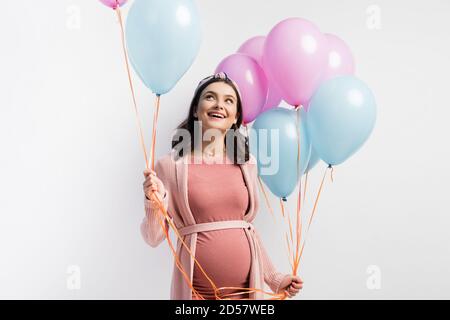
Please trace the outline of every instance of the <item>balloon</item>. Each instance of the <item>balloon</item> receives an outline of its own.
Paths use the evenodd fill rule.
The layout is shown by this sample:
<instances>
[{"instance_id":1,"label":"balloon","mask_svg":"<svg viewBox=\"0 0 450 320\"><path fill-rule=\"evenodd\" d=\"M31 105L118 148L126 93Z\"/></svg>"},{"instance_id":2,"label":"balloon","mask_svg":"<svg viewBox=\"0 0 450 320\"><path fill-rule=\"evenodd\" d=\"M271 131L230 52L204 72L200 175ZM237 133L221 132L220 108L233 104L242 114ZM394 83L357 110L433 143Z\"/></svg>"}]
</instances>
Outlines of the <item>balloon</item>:
<instances>
[{"instance_id":1,"label":"balloon","mask_svg":"<svg viewBox=\"0 0 450 320\"><path fill-rule=\"evenodd\" d=\"M308 112L310 100L306 101L306 102L302 104L303 109L307 112Z\"/></svg>"},{"instance_id":2,"label":"balloon","mask_svg":"<svg viewBox=\"0 0 450 320\"><path fill-rule=\"evenodd\" d=\"M126 37L130 60L133 67L146 86L159 96L171 90L192 64L199 50L201 39L201 32L198 12L192 0L173 0L169 1L151 0L135 0L130 9L127 20L126 29Z\"/></svg>"},{"instance_id":3,"label":"balloon","mask_svg":"<svg viewBox=\"0 0 450 320\"><path fill-rule=\"evenodd\" d=\"M373 94L366 84L353 76L340 76L330 79L322 84L312 98L309 107L307 114L307 125L309 137L320 158L328 164L335 165L342 163L358 150L368 138L374 127L376 118L376 102Z\"/></svg>"},{"instance_id":4,"label":"balloon","mask_svg":"<svg viewBox=\"0 0 450 320\"><path fill-rule=\"evenodd\" d=\"M264 72L257 62L252 58L246 55L237 53L227 57L220 62L215 72L224 72L237 83L241 96L243 112L243 122L248 123L252 121L257 117L265 103L267 97L268 83Z\"/></svg>"},{"instance_id":5,"label":"balloon","mask_svg":"<svg viewBox=\"0 0 450 320\"><path fill-rule=\"evenodd\" d=\"M273 83L269 81L269 86L267 98L265 104L260 112L264 112L275 107L280 106L278 105L282 102L281 95L279 91Z\"/></svg>"},{"instance_id":6,"label":"balloon","mask_svg":"<svg viewBox=\"0 0 450 320\"><path fill-rule=\"evenodd\" d=\"M101 2L105 5L113 9L115 9L124 5L127 1L128 0L98 0Z\"/></svg>"},{"instance_id":7,"label":"balloon","mask_svg":"<svg viewBox=\"0 0 450 320\"><path fill-rule=\"evenodd\" d=\"M262 65L262 56L263 52L264 44L266 37L264 36L256 36L247 40L239 47L238 52L239 53L247 54L248 55L254 59L261 65Z\"/></svg>"},{"instance_id":8,"label":"balloon","mask_svg":"<svg viewBox=\"0 0 450 320\"><path fill-rule=\"evenodd\" d=\"M328 42L328 61L326 69L322 81L325 81L334 77L342 75L353 75L355 71L355 65L353 56L351 51L347 44L341 39L335 35L329 34L324 34Z\"/></svg>"},{"instance_id":9,"label":"balloon","mask_svg":"<svg viewBox=\"0 0 450 320\"><path fill-rule=\"evenodd\" d=\"M346 43L341 39L335 35L329 34L324 34L327 40L328 44L328 60L326 68L324 74L322 78L321 83L334 77L342 75L353 75L355 71L355 65L353 55L350 49ZM309 100L302 104L306 111L308 111L309 105Z\"/></svg>"},{"instance_id":10,"label":"balloon","mask_svg":"<svg viewBox=\"0 0 450 320\"><path fill-rule=\"evenodd\" d=\"M296 106L304 104L313 94L319 85L326 67L327 61L328 44L325 37L320 31L312 22L299 18L291 18L282 21L273 27L266 38L263 54L263 67L267 74L270 82L275 82L280 90L282 98L291 105Z\"/></svg>"},{"instance_id":11,"label":"balloon","mask_svg":"<svg viewBox=\"0 0 450 320\"><path fill-rule=\"evenodd\" d=\"M264 36L256 36L249 39L240 46L238 53L246 54L256 60L262 68L262 59L264 44L266 37ZM262 112L266 111L270 109L279 105L281 101L281 94L276 86L276 83L269 81L268 86L268 92L266 101L261 111Z\"/></svg>"},{"instance_id":12,"label":"balloon","mask_svg":"<svg viewBox=\"0 0 450 320\"><path fill-rule=\"evenodd\" d=\"M286 197L290 195L295 188L300 177L304 172L306 168L310 157L311 145L307 135L304 112L282 108L274 108L263 113L258 116L252 126L250 133L250 147L251 153L257 158L258 173L271 191L274 194L278 197ZM300 133L300 161L298 169L298 130ZM299 124L297 127L297 115L299 115Z\"/></svg>"},{"instance_id":13,"label":"balloon","mask_svg":"<svg viewBox=\"0 0 450 320\"><path fill-rule=\"evenodd\" d=\"M320 159L316 151L315 151L313 146L311 146L311 152L309 161L306 169L305 172L306 173L312 170L315 166L320 160Z\"/></svg>"}]
</instances>

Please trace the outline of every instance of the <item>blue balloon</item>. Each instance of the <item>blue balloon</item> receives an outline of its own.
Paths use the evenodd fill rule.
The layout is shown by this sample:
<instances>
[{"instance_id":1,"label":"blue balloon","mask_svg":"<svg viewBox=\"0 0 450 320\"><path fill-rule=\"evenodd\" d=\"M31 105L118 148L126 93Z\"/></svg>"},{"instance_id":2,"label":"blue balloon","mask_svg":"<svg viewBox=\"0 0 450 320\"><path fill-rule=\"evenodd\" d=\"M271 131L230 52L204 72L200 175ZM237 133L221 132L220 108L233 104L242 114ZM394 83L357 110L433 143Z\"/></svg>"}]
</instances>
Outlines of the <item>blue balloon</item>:
<instances>
[{"instance_id":1,"label":"blue balloon","mask_svg":"<svg viewBox=\"0 0 450 320\"><path fill-rule=\"evenodd\" d=\"M311 150L311 145L307 134L305 120L305 114L302 110L298 111L290 110L283 108L274 108L262 113L255 119L250 132L250 150L257 160L258 172L262 179L274 195L281 198L289 196L295 188L308 163ZM300 160L298 164L298 131L300 134ZM299 125L297 128L297 114L299 117Z\"/></svg>"},{"instance_id":2,"label":"blue balloon","mask_svg":"<svg viewBox=\"0 0 450 320\"><path fill-rule=\"evenodd\" d=\"M340 76L326 81L319 86L312 98L310 102L307 114L307 124L308 134L314 147L317 152L319 157L329 165L336 165L342 163L357 151L364 143L368 138L374 127L376 118L376 104L374 95L365 83L353 76Z\"/></svg>"},{"instance_id":3,"label":"blue balloon","mask_svg":"<svg viewBox=\"0 0 450 320\"><path fill-rule=\"evenodd\" d=\"M309 161L306 169L305 172L306 173L312 170L315 166L320 160L320 159L316 151L315 151L313 146L311 146L311 152Z\"/></svg>"},{"instance_id":4,"label":"blue balloon","mask_svg":"<svg viewBox=\"0 0 450 320\"><path fill-rule=\"evenodd\" d=\"M131 63L136 72L147 87L156 94L161 95L171 90L192 64L198 52L201 41L201 29L197 8L192 0L135 0L132 5L128 14L126 26L126 41Z\"/></svg>"}]
</instances>

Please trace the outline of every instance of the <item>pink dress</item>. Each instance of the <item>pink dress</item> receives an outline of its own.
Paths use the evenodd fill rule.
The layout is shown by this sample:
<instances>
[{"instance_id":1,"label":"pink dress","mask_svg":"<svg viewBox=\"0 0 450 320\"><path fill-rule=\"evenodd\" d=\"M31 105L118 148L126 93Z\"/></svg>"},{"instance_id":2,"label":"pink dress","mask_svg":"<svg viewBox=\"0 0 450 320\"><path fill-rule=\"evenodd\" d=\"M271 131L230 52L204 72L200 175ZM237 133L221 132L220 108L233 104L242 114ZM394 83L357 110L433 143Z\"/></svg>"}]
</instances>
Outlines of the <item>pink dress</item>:
<instances>
[{"instance_id":1,"label":"pink dress","mask_svg":"<svg viewBox=\"0 0 450 320\"><path fill-rule=\"evenodd\" d=\"M248 191L240 167L231 163L221 164L199 164L191 163L188 169L188 199L190 208L197 224L216 221L237 220L243 220L249 205ZM198 233L195 256L202 267L218 288L223 287L238 287L245 288L249 287L249 278L251 267L251 251L248 239L243 229L226 229ZM210 283L195 263L193 273L193 286L205 299L215 299L214 291ZM228 289L219 291L225 294L240 291ZM231 298L248 298L248 293L237 296L231 296Z\"/></svg>"},{"instance_id":2,"label":"pink dress","mask_svg":"<svg viewBox=\"0 0 450 320\"><path fill-rule=\"evenodd\" d=\"M188 251L195 250L198 235L201 231L189 207L188 196L188 181L189 157L176 158L176 152L172 151L159 159L155 165L155 171L163 183L167 191L166 195L163 199L164 208L168 213L173 224L180 230L189 228L188 232L183 237L186 247L177 241L176 254L181 264L180 268L186 272L189 279L185 279L184 275L174 263L173 268L170 295L171 300L192 300L192 292L190 285L193 281L194 264ZM250 161L239 165L247 184L249 199L248 211L241 224L246 226L242 229L249 240L251 252L251 265L249 281L252 288L264 289L264 284L268 285L273 292L279 292L281 284L285 278L291 276L278 271L266 251L261 238L253 223L259 210L258 178L256 160L254 156L250 153ZM153 208L150 201L143 195L145 207L145 213L140 228L144 241L154 249L166 240L166 232L170 231L169 222L165 222L164 229L161 225L159 208ZM216 223L222 223L236 229L236 225L232 220L206 223L214 232L220 229L214 229ZM250 292L250 299L258 300L267 298L262 291ZM213 188L215 184L211 181L207 186ZM205 196L202 200L207 200Z\"/></svg>"}]
</instances>

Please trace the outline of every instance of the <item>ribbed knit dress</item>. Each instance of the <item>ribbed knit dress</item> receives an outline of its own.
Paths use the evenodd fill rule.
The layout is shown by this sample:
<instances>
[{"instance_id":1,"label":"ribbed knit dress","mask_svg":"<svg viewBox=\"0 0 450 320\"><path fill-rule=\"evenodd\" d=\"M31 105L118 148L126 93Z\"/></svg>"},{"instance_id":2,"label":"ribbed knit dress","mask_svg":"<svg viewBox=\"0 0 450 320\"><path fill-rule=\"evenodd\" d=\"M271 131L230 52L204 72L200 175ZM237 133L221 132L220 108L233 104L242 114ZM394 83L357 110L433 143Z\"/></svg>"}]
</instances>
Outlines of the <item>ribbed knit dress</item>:
<instances>
[{"instance_id":1,"label":"ribbed knit dress","mask_svg":"<svg viewBox=\"0 0 450 320\"><path fill-rule=\"evenodd\" d=\"M173 268L170 295L172 300L190 300L194 296L189 284L195 283L196 288L212 295L213 291L209 287L209 282L205 282L199 270L194 271L195 264L188 249L198 258L217 286L233 286L263 289L265 282L273 292L278 292L283 279L291 276L278 271L272 262L253 223L259 208L258 178L256 160L251 153L249 162L235 165L229 164L201 165L191 162L188 157L177 158L173 151L158 159L154 169L166 189L162 202L172 222L182 233L187 232L182 237L186 247L177 239L176 257L189 278L187 280L174 262ZM152 206L144 194L145 212L140 228L143 238L147 244L154 248L160 245L166 238L166 234L169 230L169 224L166 220L161 228L161 216L160 209ZM250 299L266 299L261 291L250 292ZM241 219L245 227L238 227L230 219ZM214 229L215 223L221 223L231 227ZM197 231L202 225L209 225L209 231ZM249 277L249 284L245 283ZM204 221L213 221L203 224Z\"/></svg>"},{"instance_id":2,"label":"ribbed knit dress","mask_svg":"<svg viewBox=\"0 0 450 320\"><path fill-rule=\"evenodd\" d=\"M188 168L188 202L196 223L232 220L243 220L249 205L249 194L240 167L231 163L203 163L199 164L191 163ZM224 287L236 287L247 288L249 284L249 277L251 266L251 251L248 239L244 230L236 228L203 232L198 233L196 249L196 258L206 273L213 281L217 288ZM214 299L214 291L210 283L199 268L195 264L193 274L193 286L205 299ZM240 291L228 289L219 291L223 294ZM248 294L242 294L231 298L248 298Z\"/></svg>"}]
</instances>

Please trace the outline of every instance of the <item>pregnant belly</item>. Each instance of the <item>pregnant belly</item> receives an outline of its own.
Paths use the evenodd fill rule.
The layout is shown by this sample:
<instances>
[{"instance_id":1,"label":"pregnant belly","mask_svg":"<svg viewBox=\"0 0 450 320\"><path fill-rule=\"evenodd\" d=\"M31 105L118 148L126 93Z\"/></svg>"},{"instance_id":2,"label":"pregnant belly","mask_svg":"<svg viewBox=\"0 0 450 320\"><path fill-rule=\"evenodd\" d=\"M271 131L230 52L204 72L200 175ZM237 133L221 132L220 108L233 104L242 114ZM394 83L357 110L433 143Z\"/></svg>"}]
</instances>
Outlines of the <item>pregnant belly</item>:
<instances>
[{"instance_id":1,"label":"pregnant belly","mask_svg":"<svg viewBox=\"0 0 450 320\"><path fill-rule=\"evenodd\" d=\"M216 286L217 288L224 287L236 287L245 288L249 287L249 279L251 264L251 252L249 243L246 235L244 229L226 229L199 233L197 239L196 250L195 255L197 260ZM195 263L193 274L193 285L195 289L207 299L214 299L214 291L210 283ZM221 295L239 291L240 290L220 290ZM249 295L240 295L238 296L232 296L229 298L245 298Z\"/></svg>"}]
</instances>

